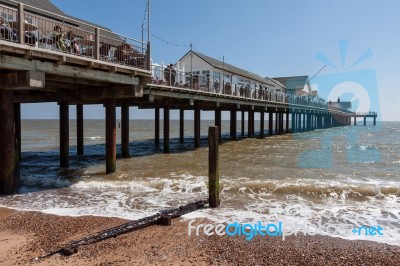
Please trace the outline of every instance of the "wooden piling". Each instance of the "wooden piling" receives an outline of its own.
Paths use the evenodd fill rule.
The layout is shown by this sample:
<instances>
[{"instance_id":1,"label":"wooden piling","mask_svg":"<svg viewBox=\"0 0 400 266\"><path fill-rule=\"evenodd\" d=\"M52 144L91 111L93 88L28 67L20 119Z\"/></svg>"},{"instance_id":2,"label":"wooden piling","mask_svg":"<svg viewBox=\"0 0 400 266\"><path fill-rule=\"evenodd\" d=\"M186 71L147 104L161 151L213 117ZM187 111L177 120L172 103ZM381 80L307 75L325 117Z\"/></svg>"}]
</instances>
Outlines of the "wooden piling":
<instances>
[{"instance_id":1,"label":"wooden piling","mask_svg":"<svg viewBox=\"0 0 400 266\"><path fill-rule=\"evenodd\" d=\"M201 113L199 108L195 108L194 113L194 148L199 148L200 146L200 139L201 127L200 129L201 123Z\"/></svg>"},{"instance_id":2,"label":"wooden piling","mask_svg":"<svg viewBox=\"0 0 400 266\"><path fill-rule=\"evenodd\" d=\"M116 100L114 99L108 98L110 99L106 99L106 173L108 174L112 173L116 171Z\"/></svg>"},{"instance_id":3,"label":"wooden piling","mask_svg":"<svg viewBox=\"0 0 400 266\"><path fill-rule=\"evenodd\" d=\"M264 122L265 118L265 112L263 111L261 112L260 113L260 137L263 138L264 138L264 133L265 127L264 129L265 125L264 127L265 121Z\"/></svg>"},{"instance_id":4,"label":"wooden piling","mask_svg":"<svg viewBox=\"0 0 400 266\"><path fill-rule=\"evenodd\" d=\"M219 148L218 131L218 127L209 127L208 137L209 155L209 203L210 207L215 208L220 205L219 193Z\"/></svg>"},{"instance_id":5,"label":"wooden piling","mask_svg":"<svg viewBox=\"0 0 400 266\"><path fill-rule=\"evenodd\" d=\"M4 90L0 89L0 155L0 194L13 194L15 186L14 180L15 160L15 151L14 118L13 91L9 90Z\"/></svg>"},{"instance_id":6,"label":"wooden piling","mask_svg":"<svg viewBox=\"0 0 400 266\"><path fill-rule=\"evenodd\" d=\"M184 143L184 109L180 109L180 117L179 121L180 121L179 133L179 137L180 143Z\"/></svg>"},{"instance_id":7,"label":"wooden piling","mask_svg":"<svg viewBox=\"0 0 400 266\"><path fill-rule=\"evenodd\" d=\"M248 113L248 137L251 138L252 136L252 110L249 110Z\"/></svg>"},{"instance_id":8,"label":"wooden piling","mask_svg":"<svg viewBox=\"0 0 400 266\"><path fill-rule=\"evenodd\" d=\"M272 136L273 134L273 114L270 110L269 112L269 135Z\"/></svg>"},{"instance_id":9,"label":"wooden piling","mask_svg":"<svg viewBox=\"0 0 400 266\"><path fill-rule=\"evenodd\" d=\"M289 116L290 118L289 113L287 110L286 115L286 121L285 119L286 126L285 124L286 133L287 133L291 132L289 130Z\"/></svg>"},{"instance_id":10,"label":"wooden piling","mask_svg":"<svg viewBox=\"0 0 400 266\"><path fill-rule=\"evenodd\" d=\"M121 143L122 157L125 158L129 158L129 118L129 104L125 103L121 105Z\"/></svg>"},{"instance_id":11,"label":"wooden piling","mask_svg":"<svg viewBox=\"0 0 400 266\"><path fill-rule=\"evenodd\" d=\"M294 133L296 132L296 114L294 113L292 113L291 128L291 132Z\"/></svg>"},{"instance_id":12,"label":"wooden piling","mask_svg":"<svg viewBox=\"0 0 400 266\"><path fill-rule=\"evenodd\" d=\"M364 118L364 126L366 126L366 115Z\"/></svg>"},{"instance_id":13,"label":"wooden piling","mask_svg":"<svg viewBox=\"0 0 400 266\"><path fill-rule=\"evenodd\" d=\"M63 167L69 167L69 106L67 102L63 101L59 103L59 118L60 144L60 166Z\"/></svg>"},{"instance_id":14,"label":"wooden piling","mask_svg":"<svg viewBox=\"0 0 400 266\"><path fill-rule=\"evenodd\" d=\"M241 134L243 138L245 134L245 113L242 109L241 114Z\"/></svg>"},{"instance_id":15,"label":"wooden piling","mask_svg":"<svg viewBox=\"0 0 400 266\"><path fill-rule=\"evenodd\" d=\"M222 141L221 119L221 109L219 108L218 107L215 111L215 126L218 127L218 135L219 143L223 142Z\"/></svg>"},{"instance_id":16,"label":"wooden piling","mask_svg":"<svg viewBox=\"0 0 400 266\"><path fill-rule=\"evenodd\" d=\"M160 141L160 109L161 108L157 107L155 109L155 145L159 145Z\"/></svg>"},{"instance_id":17,"label":"wooden piling","mask_svg":"<svg viewBox=\"0 0 400 266\"><path fill-rule=\"evenodd\" d=\"M164 109L164 117L163 121L164 127L164 132L163 130L164 136L163 143L164 149L164 153L169 153L170 151L170 114L170 110L169 106L165 106Z\"/></svg>"},{"instance_id":18,"label":"wooden piling","mask_svg":"<svg viewBox=\"0 0 400 266\"><path fill-rule=\"evenodd\" d=\"M376 126L376 116L374 116L373 121L373 125Z\"/></svg>"},{"instance_id":19,"label":"wooden piling","mask_svg":"<svg viewBox=\"0 0 400 266\"><path fill-rule=\"evenodd\" d=\"M232 139L232 140L236 140L237 121L237 114L236 109L232 109L231 111L230 109L230 135Z\"/></svg>"},{"instance_id":20,"label":"wooden piling","mask_svg":"<svg viewBox=\"0 0 400 266\"><path fill-rule=\"evenodd\" d=\"M16 152L18 157L18 161L22 160L21 159L21 151L22 153L21 146L21 107L20 103L14 103L14 117L15 129L16 147Z\"/></svg>"},{"instance_id":21,"label":"wooden piling","mask_svg":"<svg viewBox=\"0 0 400 266\"><path fill-rule=\"evenodd\" d=\"M76 113L77 133L77 155L84 155L84 134L83 130L84 126L83 115L83 105L81 104L77 104L76 107Z\"/></svg>"}]
</instances>

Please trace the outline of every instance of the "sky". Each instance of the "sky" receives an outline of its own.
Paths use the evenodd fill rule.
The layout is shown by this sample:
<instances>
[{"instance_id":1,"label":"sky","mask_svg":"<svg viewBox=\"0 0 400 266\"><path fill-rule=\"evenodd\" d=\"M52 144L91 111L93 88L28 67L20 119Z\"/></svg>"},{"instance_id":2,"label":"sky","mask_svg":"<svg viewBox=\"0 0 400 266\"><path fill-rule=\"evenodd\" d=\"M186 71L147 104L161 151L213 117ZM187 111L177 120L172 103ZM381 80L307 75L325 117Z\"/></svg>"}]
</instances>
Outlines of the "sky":
<instances>
[{"instance_id":1,"label":"sky","mask_svg":"<svg viewBox=\"0 0 400 266\"><path fill-rule=\"evenodd\" d=\"M262 76L274 77L304 75L314 76L326 63L328 65L315 78L332 75L347 76L348 81L357 83L358 76L347 73L369 71L374 77L371 82L376 84L366 90L375 102L373 111L378 111L381 115L382 120L389 121L399 120L400 80L400 15L400 1L392 0L377 1L367 0L337 0L333 1L313 0L208 0L195 1L186 0L150 0L150 26L153 62L175 63L190 49L188 44L192 43L194 50L218 59L224 57L225 62L247 70ZM145 27L147 29L146 0L115 0L111 1L99 0L50 0L67 14L107 27L115 32L141 40L142 36L141 26L146 16ZM22 118L58 118L58 108L56 104L22 105ZM104 118L104 111L102 106L85 107L85 119ZM154 118L151 111L131 108L131 116L135 118ZM74 118L74 110L71 106L70 118Z\"/></svg>"}]
</instances>

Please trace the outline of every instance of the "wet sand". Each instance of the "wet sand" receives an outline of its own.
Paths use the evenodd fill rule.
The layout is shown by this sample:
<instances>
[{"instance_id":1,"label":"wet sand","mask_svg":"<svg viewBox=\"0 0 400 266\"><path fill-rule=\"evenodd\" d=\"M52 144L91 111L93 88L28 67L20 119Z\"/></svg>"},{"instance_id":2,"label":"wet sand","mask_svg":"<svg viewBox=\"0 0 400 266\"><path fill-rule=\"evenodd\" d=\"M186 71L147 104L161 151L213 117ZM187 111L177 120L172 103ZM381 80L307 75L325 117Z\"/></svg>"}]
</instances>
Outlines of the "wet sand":
<instances>
[{"instance_id":1,"label":"wet sand","mask_svg":"<svg viewBox=\"0 0 400 266\"><path fill-rule=\"evenodd\" d=\"M90 245L80 247L77 253L71 256L56 255L42 260L35 260L35 258L58 248L71 241L123 223L128 221L122 219L89 216L81 217L69 217L49 215L36 212L22 212L0 208L0 265L152 265L400 265L400 247L366 241L350 241L337 238L321 236L305 236L289 237L284 241L276 237L256 237L251 241L246 241L243 237L188 236L187 221L183 219L174 219L171 226L156 225Z\"/></svg>"}]
</instances>

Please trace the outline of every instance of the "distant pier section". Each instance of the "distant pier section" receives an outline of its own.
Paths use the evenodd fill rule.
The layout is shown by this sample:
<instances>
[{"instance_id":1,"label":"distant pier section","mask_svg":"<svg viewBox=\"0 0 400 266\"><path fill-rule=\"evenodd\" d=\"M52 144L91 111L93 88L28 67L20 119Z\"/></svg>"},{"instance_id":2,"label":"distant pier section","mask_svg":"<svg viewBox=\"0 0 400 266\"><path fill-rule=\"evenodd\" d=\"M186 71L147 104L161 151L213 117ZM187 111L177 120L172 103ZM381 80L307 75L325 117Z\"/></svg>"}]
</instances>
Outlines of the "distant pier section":
<instances>
[{"instance_id":1,"label":"distant pier section","mask_svg":"<svg viewBox=\"0 0 400 266\"><path fill-rule=\"evenodd\" d=\"M357 124L357 118L363 118L363 125L366 126L367 122L367 118L373 118L373 125L376 126L376 122L377 114L376 112L355 112L353 116L354 120L354 126L358 125Z\"/></svg>"}]
</instances>

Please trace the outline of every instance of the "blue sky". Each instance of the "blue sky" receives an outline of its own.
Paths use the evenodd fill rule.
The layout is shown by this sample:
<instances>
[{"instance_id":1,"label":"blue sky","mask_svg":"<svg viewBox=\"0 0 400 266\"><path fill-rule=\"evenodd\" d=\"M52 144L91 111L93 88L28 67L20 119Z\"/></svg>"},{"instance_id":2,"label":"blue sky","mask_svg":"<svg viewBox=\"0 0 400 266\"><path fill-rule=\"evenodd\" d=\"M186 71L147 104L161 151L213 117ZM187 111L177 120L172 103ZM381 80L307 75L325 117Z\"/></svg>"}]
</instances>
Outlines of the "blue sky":
<instances>
[{"instance_id":1,"label":"blue sky","mask_svg":"<svg viewBox=\"0 0 400 266\"><path fill-rule=\"evenodd\" d=\"M291 0L204 0L200 1L164 0L151 0L151 33L171 43L186 45L192 43L195 50L216 58L224 57L227 62L260 75L272 77L277 76L313 75L325 64L316 58L316 54L321 51L338 69L327 66L320 75L337 74L352 71L373 70L376 75L377 91L373 95L380 98L378 108L383 120L400 120L396 115L400 109L399 104L400 36L398 32L400 24L400 2L395 0L375 1L368 0L336 1L304 0L299 1ZM116 0L112 1L98 0L51 0L66 13L107 27L118 33L141 39L141 26L144 16L146 0ZM156 62L174 63L189 50L189 46L177 46L163 42L152 36L152 58ZM58 110L55 104L25 105L22 110L23 118L58 118ZM103 111L101 106L85 108L85 118L102 118ZM373 55L350 70L351 65L369 48ZM341 39L347 40L347 52L343 66L339 45ZM152 112L132 110L134 118L152 118ZM73 108L70 117L74 117Z\"/></svg>"}]
</instances>

